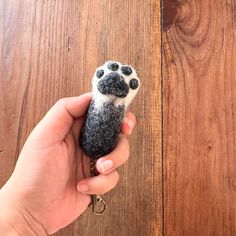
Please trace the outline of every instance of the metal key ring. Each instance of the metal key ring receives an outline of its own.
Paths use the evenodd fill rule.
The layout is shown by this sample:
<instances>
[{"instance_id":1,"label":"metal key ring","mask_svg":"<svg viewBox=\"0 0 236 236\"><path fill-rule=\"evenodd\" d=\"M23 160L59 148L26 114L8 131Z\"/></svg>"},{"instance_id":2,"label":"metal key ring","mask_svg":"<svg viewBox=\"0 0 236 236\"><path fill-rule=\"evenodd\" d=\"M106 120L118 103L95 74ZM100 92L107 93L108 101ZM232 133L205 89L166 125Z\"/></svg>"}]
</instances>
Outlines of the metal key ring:
<instances>
[{"instance_id":1,"label":"metal key ring","mask_svg":"<svg viewBox=\"0 0 236 236\"><path fill-rule=\"evenodd\" d=\"M90 204L92 207L93 212L97 215L101 215L105 212L106 208L106 204L102 197L99 195L92 195L92 203Z\"/></svg>"}]
</instances>

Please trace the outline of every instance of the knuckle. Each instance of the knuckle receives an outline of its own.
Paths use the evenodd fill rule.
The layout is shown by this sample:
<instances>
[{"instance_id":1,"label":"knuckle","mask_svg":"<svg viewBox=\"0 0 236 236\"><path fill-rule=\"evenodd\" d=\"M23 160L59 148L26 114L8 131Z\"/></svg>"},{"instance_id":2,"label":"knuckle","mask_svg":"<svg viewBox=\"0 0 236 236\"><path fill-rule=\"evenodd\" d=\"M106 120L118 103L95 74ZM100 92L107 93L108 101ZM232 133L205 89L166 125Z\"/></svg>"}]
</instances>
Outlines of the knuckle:
<instances>
[{"instance_id":1,"label":"knuckle","mask_svg":"<svg viewBox=\"0 0 236 236\"><path fill-rule=\"evenodd\" d=\"M61 98L55 103L60 106L64 106L66 102L66 98Z\"/></svg>"}]
</instances>

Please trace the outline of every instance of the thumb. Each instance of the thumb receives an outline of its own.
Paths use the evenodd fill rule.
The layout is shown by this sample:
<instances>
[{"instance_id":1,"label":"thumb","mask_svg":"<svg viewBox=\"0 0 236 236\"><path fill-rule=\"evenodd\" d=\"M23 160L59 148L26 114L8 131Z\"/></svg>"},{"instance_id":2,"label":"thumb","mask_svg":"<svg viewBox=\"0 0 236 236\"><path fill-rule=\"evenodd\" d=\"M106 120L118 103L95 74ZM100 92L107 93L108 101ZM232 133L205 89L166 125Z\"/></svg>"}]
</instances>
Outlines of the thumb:
<instances>
[{"instance_id":1,"label":"thumb","mask_svg":"<svg viewBox=\"0 0 236 236\"><path fill-rule=\"evenodd\" d=\"M41 146L49 146L53 144L57 143L63 140L71 128L74 120L82 117L85 113L91 100L91 93L87 93L77 97L73 97L63 98L57 101L51 108L44 117L38 124L34 129L30 135L29 138L39 141Z\"/></svg>"}]
</instances>

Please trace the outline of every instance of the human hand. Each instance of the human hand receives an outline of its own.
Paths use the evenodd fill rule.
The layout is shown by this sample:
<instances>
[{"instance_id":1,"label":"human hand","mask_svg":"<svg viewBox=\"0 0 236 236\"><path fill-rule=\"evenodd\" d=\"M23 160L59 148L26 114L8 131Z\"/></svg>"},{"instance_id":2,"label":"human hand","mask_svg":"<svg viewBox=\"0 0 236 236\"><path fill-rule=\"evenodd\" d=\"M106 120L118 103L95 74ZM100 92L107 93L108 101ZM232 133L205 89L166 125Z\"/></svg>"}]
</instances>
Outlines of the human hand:
<instances>
[{"instance_id":1,"label":"human hand","mask_svg":"<svg viewBox=\"0 0 236 236\"><path fill-rule=\"evenodd\" d=\"M128 159L129 151L129 146L126 135L130 135L135 124L135 117L131 112L127 112L121 127L122 134L116 147L111 153L99 159L96 164L96 168L101 173L97 176L91 178L89 172L90 162L89 158L83 153L78 144L79 134L85 118L86 111L91 100L91 93L77 97L65 98L58 101L38 124L29 136L21 152L13 174L4 186L0 191L0 205L7 210L9 224L12 225L11 216L21 216L25 224L31 224L32 232L40 230L50 234L55 232L72 222L86 210L91 201L91 194L103 194L115 187L118 181L118 175L116 168L123 164ZM18 211L11 214L8 211Z\"/></svg>"}]
</instances>

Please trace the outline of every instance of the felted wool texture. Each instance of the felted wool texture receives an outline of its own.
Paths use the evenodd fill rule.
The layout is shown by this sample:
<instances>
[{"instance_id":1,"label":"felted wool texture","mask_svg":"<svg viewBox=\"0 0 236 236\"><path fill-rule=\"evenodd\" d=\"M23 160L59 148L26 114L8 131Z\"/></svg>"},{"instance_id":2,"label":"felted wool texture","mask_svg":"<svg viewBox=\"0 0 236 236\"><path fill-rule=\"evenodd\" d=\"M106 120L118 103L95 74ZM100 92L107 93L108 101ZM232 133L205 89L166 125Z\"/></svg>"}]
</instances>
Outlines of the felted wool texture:
<instances>
[{"instance_id":1,"label":"felted wool texture","mask_svg":"<svg viewBox=\"0 0 236 236\"><path fill-rule=\"evenodd\" d=\"M135 71L131 66L122 64L116 61L109 61L95 71L92 82L92 101L89 107L86 120L80 136L80 145L86 155L93 159L97 159L111 152L114 148L118 140L122 121L126 110L128 106L135 96L140 86L140 81Z\"/></svg>"},{"instance_id":2,"label":"felted wool texture","mask_svg":"<svg viewBox=\"0 0 236 236\"><path fill-rule=\"evenodd\" d=\"M117 142L118 137L119 137L121 122L124 116L124 112L125 110L124 105L115 106L112 102L108 103L104 103L102 109L99 109L95 107L94 101L92 101L88 110L86 122L81 134L80 139L80 144L83 149L85 154L94 159L97 159L111 152L114 148Z\"/></svg>"},{"instance_id":3,"label":"felted wool texture","mask_svg":"<svg viewBox=\"0 0 236 236\"><path fill-rule=\"evenodd\" d=\"M115 72L112 72L110 73L103 78L105 79L100 80L97 86L98 89L100 93L108 95L108 94L112 94L120 98L125 98L127 95L129 91L129 87L124 80L122 76Z\"/></svg>"}]
</instances>

